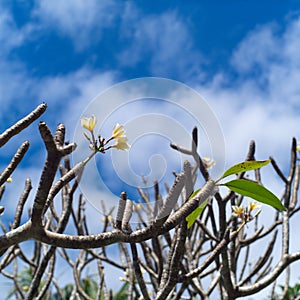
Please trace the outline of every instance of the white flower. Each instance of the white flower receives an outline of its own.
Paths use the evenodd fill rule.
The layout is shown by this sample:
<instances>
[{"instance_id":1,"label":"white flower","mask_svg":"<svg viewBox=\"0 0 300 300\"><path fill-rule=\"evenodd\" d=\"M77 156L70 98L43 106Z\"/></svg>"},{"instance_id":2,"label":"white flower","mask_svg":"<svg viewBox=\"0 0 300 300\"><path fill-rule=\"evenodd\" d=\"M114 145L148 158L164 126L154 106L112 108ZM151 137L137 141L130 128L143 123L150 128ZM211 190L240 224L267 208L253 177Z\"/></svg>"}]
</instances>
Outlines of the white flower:
<instances>
[{"instance_id":1,"label":"white flower","mask_svg":"<svg viewBox=\"0 0 300 300\"><path fill-rule=\"evenodd\" d=\"M248 205L248 209L249 213L257 208L258 208L262 207L255 202L250 202Z\"/></svg>"},{"instance_id":2,"label":"white flower","mask_svg":"<svg viewBox=\"0 0 300 300\"><path fill-rule=\"evenodd\" d=\"M114 145L110 147L116 148L119 150L126 150L130 148L130 146L128 143L128 139L126 136L124 126L117 123L114 128L113 131L112 136L108 141L113 140L111 139L116 139L116 141Z\"/></svg>"},{"instance_id":3,"label":"white flower","mask_svg":"<svg viewBox=\"0 0 300 300\"><path fill-rule=\"evenodd\" d=\"M112 138L118 138L125 137L125 131L124 126L117 123L114 128L113 131Z\"/></svg>"},{"instance_id":4,"label":"white flower","mask_svg":"<svg viewBox=\"0 0 300 300\"><path fill-rule=\"evenodd\" d=\"M118 149L119 150L126 150L130 148L130 145L128 144L128 140L126 136L122 136L122 137L117 138L116 142L113 147Z\"/></svg>"},{"instance_id":5,"label":"white flower","mask_svg":"<svg viewBox=\"0 0 300 300\"><path fill-rule=\"evenodd\" d=\"M206 168L209 169L213 166L215 165L215 161L209 157L203 157L202 161L203 161Z\"/></svg>"},{"instance_id":6,"label":"white flower","mask_svg":"<svg viewBox=\"0 0 300 300\"><path fill-rule=\"evenodd\" d=\"M97 122L96 116L94 115L90 116L92 117L83 117L81 120L81 126L86 129L92 132Z\"/></svg>"},{"instance_id":7,"label":"white flower","mask_svg":"<svg viewBox=\"0 0 300 300\"><path fill-rule=\"evenodd\" d=\"M233 215L242 219L244 216L245 210L243 206L242 205L238 206L234 205L235 206L232 206Z\"/></svg>"}]
</instances>

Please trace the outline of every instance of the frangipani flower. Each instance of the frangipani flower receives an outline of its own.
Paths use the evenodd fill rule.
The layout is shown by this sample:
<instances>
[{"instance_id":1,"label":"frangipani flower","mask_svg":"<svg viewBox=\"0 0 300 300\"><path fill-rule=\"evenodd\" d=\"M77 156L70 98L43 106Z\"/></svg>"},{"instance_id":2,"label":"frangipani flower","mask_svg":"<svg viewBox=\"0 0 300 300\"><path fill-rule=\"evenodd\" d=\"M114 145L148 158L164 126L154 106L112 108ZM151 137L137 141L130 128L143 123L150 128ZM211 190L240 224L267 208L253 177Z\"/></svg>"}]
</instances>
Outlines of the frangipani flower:
<instances>
[{"instance_id":1,"label":"frangipani flower","mask_svg":"<svg viewBox=\"0 0 300 300\"><path fill-rule=\"evenodd\" d=\"M248 205L248 211L249 213L257 208L260 208L260 204L259 206L256 202L250 202Z\"/></svg>"},{"instance_id":2,"label":"frangipani flower","mask_svg":"<svg viewBox=\"0 0 300 300\"><path fill-rule=\"evenodd\" d=\"M215 165L215 160L214 160L209 157L203 157L203 159L202 159L206 168L209 169L213 166Z\"/></svg>"},{"instance_id":3,"label":"frangipani flower","mask_svg":"<svg viewBox=\"0 0 300 300\"><path fill-rule=\"evenodd\" d=\"M122 137L117 138L115 145L113 147L119 150L126 150L130 148L130 145L128 144L128 140L126 136L122 136Z\"/></svg>"},{"instance_id":4,"label":"frangipani flower","mask_svg":"<svg viewBox=\"0 0 300 300\"><path fill-rule=\"evenodd\" d=\"M114 128L113 131L112 138L115 139L113 138L118 138L125 137L125 131L124 126L117 123Z\"/></svg>"},{"instance_id":5,"label":"frangipani flower","mask_svg":"<svg viewBox=\"0 0 300 300\"><path fill-rule=\"evenodd\" d=\"M119 150L126 150L130 148L130 145L128 144L128 140L126 136L124 126L117 123L113 129L112 136L108 139L106 139L99 134L96 136L99 138L96 138L93 130L97 122L95 115L90 116L92 117L83 117L81 120L81 126L89 131L90 131L90 136L86 133L83 134L90 143L89 147L94 153L93 155L98 152L103 153L111 148L115 148ZM108 144L113 140L115 140L115 144L113 146Z\"/></svg>"},{"instance_id":6,"label":"frangipani flower","mask_svg":"<svg viewBox=\"0 0 300 300\"><path fill-rule=\"evenodd\" d=\"M128 279L123 277L119 277L119 280L123 282L127 282L128 280Z\"/></svg>"},{"instance_id":7,"label":"frangipani flower","mask_svg":"<svg viewBox=\"0 0 300 300\"><path fill-rule=\"evenodd\" d=\"M233 216L237 217L237 218L241 219L242 223L241 227L238 230L238 231L247 223L251 221L257 217L260 214L261 210L261 209L257 211L253 216L252 213L254 209L260 208L260 204L259 206L256 202L249 202L247 207L245 209L242 204L238 206L236 205L232 206L232 211Z\"/></svg>"},{"instance_id":8,"label":"frangipani flower","mask_svg":"<svg viewBox=\"0 0 300 300\"><path fill-rule=\"evenodd\" d=\"M113 147L119 150L126 150L130 148L130 145L128 144L128 140L126 136L124 126L117 123L114 128L113 130L112 137L108 140L116 139L116 143L111 147Z\"/></svg>"},{"instance_id":9,"label":"frangipani flower","mask_svg":"<svg viewBox=\"0 0 300 300\"><path fill-rule=\"evenodd\" d=\"M243 206L243 205L238 206L234 205L235 206L232 206L233 215L239 218L243 218L244 216L245 210Z\"/></svg>"},{"instance_id":10,"label":"frangipani flower","mask_svg":"<svg viewBox=\"0 0 300 300\"><path fill-rule=\"evenodd\" d=\"M81 120L81 126L86 129L90 131L91 132L92 132L97 122L96 116L94 115L90 116L92 117L83 117Z\"/></svg>"}]
</instances>

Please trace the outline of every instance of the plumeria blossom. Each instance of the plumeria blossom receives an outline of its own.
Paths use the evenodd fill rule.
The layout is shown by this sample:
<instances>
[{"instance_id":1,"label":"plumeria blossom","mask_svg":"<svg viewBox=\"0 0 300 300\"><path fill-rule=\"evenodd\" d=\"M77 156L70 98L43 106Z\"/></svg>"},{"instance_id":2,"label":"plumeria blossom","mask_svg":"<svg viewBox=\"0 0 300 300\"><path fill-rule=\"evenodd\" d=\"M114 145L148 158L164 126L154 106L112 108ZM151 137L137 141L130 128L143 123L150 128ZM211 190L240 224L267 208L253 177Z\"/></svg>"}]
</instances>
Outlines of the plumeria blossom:
<instances>
[{"instance_id":1,"label":"plumeria blossom","mask_svg":"<svg viewBox=\"0 0 300 300\"><path fill-rule=\"evenodd\" d=\"M258 202L250 202L248 205L248 210L250 214L253 210L254 210L261 207L261 206L256 203Z\"/></svg>"},{"instance_id":2,"label":"plumeria blossom","mask_svg":"<svg viewBox=\"0 0 300 300\"><path fill-rule=\"evenodd\" d=\"M129 146L127 137L123 136L119 138L115 141L117 142L112 146L115 148L121 150L126 150L130 148L130 144Z\"/></svg>"},{"instance_id":3,"label":"plumeria blossom","mask_svg":"<svg viewBox=\"0 0 300 300\"><path fill-rule=\"evenodd\" d=\"M128 142L128 138L126 136L124 126L117 123L113 129L112 136L107 140L99 134L97 140L94 134L94 128L97 122L95 115L90 116L92 117L85 117L81 119L81 126L86 129L90 131L90 137L86 132L84 135L90 143L89 147L94 153L94 154L98 152L105 153L105 151L111 148L115 148L119 150L126 150L130 148L130 146ZM112 145L107 145L113 140L116 142Z\"/></svg>"},{"instance_id":4,"label":"plumeria blossom","mask_svg":"<svg viewBox=\"0 0 300 300\"><path fill-rule=\"evenodd\" d=\"M215 160L214 160L209 157L203 157L203 158L202 160L206 168L208 169L212 168L215 164Z\"/></svg>"},{"instance_id":5,"label":"plumeria blossom","mask_svg":"<svg viewBox=\"0 0 300 300\"><path fill-rule=\"evenodd\" d=\"M81 126L86 129L90 131L91 132L92 132L97 122L96 116L94 115L90 116L92 117L83 117L81 120Z\"/></svg>"},{"instance_id":6,"label":"plumeria blossom","mask_svg":"<svg viewBox=\"0 0 300 300\"><path fill-rule=\"evenodd\" d=\"M125 136L125 131L124 126L117 123L114 128L113 131L112 138L120 138Z\"/></svg>"},{"instance_id":7,"label":"plumeria blossom","mask_svg":"<svg viewBox=\"0 0 300 300\"><path fill-rule=\"evenodd\" d=\"M130 145L128 144L128 140L126 136L124 126L117 123L114 128L113 131L113 133L111 139L116 139L116 142L113 147L120 150L126 150L130 148Z\"/></svg>"},{"instance_id":8,"label":"plumeria blossom","mask_svg":"<svg viewBox=\"0 0 300 300\"><path fill-rule=\"evenodd\" d=\"M260 208L260 204L259 206L256 202L249 202L247 207L246 208L242 205L236 206L238 205L233 205L232 208L232 214L236 217L242 220L243 224L245 224L250 221L252 221L255 217L259 216L258 215L261 211L261 209L257 211L254 215L251 214L255 209Z\"/></svg>"},{"instance_id":9,"label":"plumeria blossom","mask_svg":"<svg viewBox=\"0 0 300 300\"><path fill-rule=\"evenodd\" d=\"M233 215L236 217L243 219L244 217L245 211L245 207L244 209L243 205L238 206L236 205L234 206L232 206Z\"/></svg>"}]
</instances>

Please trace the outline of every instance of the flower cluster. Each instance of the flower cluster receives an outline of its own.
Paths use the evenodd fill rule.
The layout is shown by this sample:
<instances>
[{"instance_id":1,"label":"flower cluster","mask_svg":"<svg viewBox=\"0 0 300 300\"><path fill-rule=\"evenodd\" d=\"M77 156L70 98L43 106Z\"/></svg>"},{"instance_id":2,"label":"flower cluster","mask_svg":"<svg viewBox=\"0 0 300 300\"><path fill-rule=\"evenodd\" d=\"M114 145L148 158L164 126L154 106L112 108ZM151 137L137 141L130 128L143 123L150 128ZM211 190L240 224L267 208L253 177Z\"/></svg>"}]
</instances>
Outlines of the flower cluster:
<instances>
[{"instance_id":1,"label":"flower cluster","mask_svg":"<svg viewBox=\"0 0 300 300\"><path fill-rule=\"evenodd\" d=\"M233 215L238 218L242 220L245 224L246 223L252 220L259 214L261 210L257 211L254 216L252 214L255 209L260 208L260 204L259 206L256 202L249 202L247 207L244 207L242 204L238 206L239 205L236 205L232 206Z\"/></svg>"},{"instance_id":2,"label":"flower cluster","mask_svg":"<svg viewBox=\"0 0 300 300\"><path fill-rule=\"evenodd\" d=\"M105 153L105 151L111 148L115 148L119 150L126 150L130 148L130 145L128 144L128 140L126 136L124 126L119 124L116 124L113 130L112 135L109 139L107 139L103 138L99 133L98 135L98 139L95 138L94 131L95 126L97 122L96 116L92 115L91 117L83 117L81 120L81 126L89 131L91 135L91 137L90 138L88 134L84 133L85 137L87 138L90 143L90 149L95 152L98 152ZM113 140L116 142L112 145L107 145Z\"/></svg>"}]
</instances>

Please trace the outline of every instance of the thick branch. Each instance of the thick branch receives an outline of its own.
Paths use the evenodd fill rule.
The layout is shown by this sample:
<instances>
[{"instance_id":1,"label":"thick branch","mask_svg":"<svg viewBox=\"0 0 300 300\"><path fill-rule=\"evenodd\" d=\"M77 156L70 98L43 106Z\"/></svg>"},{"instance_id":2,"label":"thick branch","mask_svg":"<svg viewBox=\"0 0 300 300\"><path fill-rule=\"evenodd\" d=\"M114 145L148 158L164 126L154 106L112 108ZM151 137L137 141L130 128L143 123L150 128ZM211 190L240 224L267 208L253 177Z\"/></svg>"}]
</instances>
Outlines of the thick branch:
<instances>
[{"instance_id":1,"label":"thick branch","mask_svg":"<svg viewBox=\"0 0 300 300\"><path fill-rule=\"evenodd\" d=\"M48 106L44 103L42 104L41 104L34 110L29 114L15 124L0 135L0 147L1 147L9 141L12 137L16 135L20 132L27 127L42 115L45 111L47 107Z\"/></svg>"},{"instance_id":2,"label":"thick branch","mask_svg":"<svg viewBox=\"0 0 300 300\"><path fill-rule=\"evenodd\" d=\"M197 207L210 196L214 195L215 189L215 185L214 181L210 180L203 187L193 198L188 200L185 204L166 220L162 226L155 231L153 230L153 226L149 225L148 227L134 231L128 235L119 230L87 236L75 236L63 234L59 234L46 230L38 229L33 232L33 237L42 242L59 247L79 249L97 248L119 242L123 242L134 243L144 241L153 237L164 234L174 228L192 212Z\"/></svg>"}]
</instances>

